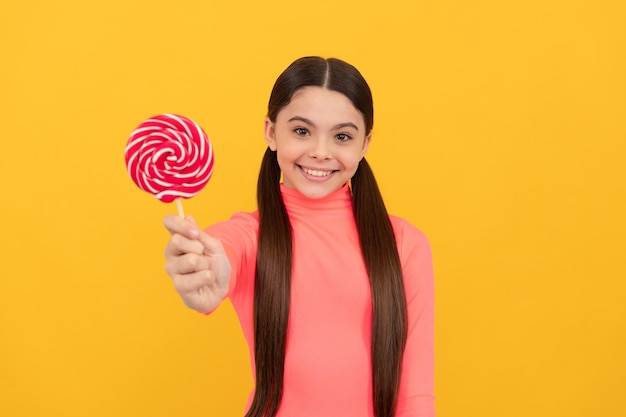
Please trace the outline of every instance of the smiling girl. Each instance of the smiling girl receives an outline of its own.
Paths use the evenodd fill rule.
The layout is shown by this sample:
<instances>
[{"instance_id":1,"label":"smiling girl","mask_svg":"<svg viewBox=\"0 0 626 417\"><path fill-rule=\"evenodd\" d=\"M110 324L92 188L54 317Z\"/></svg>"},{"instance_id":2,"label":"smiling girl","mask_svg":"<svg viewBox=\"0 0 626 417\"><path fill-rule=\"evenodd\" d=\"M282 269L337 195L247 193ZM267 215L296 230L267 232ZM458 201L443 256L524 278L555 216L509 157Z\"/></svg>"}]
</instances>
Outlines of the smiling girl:
<instances>
[{"instance_id":1,"label":"smiling girl","mask_svg":"<svg viewBox=\"0 0 626 417\"><path fill-rule=\"evenodd\" d=\"M166 269L186 306L209 314L228 296L236 311L250 350L255 386L246 407L246 417L348 417L431 417L435 415L433 389L433 275L430 246L424 234L404 220L388 214L371 170L364 157L372 138L373 106L370 88L357 69L342 60L307 57L295 61L278 78L271 93L265 127L267 147L259 175L257 194L258 210L252 213L236 213L230 219L201 230L190 217L167 216L163 222L172 235L166 249Z\"/></svg>"}]
</instances>

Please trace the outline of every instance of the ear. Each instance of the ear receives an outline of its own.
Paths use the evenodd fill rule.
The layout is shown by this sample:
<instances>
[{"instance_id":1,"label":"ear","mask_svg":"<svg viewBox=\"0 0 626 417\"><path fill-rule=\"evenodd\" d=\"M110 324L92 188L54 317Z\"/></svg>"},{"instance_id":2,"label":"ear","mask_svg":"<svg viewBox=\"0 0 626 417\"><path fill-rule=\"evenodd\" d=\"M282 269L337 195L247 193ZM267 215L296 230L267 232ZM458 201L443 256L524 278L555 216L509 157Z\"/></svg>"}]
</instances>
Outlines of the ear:
<instances>
[{"instance_id":1,"label":"ear","mask_svg":"<svg viewBox=\"0 0 626 417\"><path fill-rule=\"evenodd\" d=\"M276 146L275 129L274 124L268 117L267 119L266 117L264 126L265 136L265 140L269 147L272 151L276 151Z\"/></svg>"},{"instance_id":2,"label":"ear","mask_svg":"<svg viewBox=\"0 0 626 417\"><path fill-rule=\"evenodd\" d=\"M372 139L372 132L371 132L365 137L362 152L362 157L364 157L367 152L370 143Z\"/></svg>"}]
</instances>

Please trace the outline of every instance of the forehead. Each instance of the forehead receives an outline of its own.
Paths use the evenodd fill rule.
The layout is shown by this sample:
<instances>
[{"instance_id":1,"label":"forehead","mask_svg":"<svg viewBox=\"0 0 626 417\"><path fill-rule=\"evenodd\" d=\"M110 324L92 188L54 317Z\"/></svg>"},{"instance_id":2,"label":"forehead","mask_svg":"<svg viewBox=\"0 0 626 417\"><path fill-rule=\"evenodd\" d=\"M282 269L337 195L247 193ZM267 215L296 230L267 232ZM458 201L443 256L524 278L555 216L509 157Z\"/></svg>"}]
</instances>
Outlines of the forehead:
<instances>
[{"instance_id":1,"label":"forehead","mask_svg":"<svg viewBox=\"0 0 626 417\"><path fill-rule=\"evenodd\" d=\"M317 123L327 122L333 124L351 122L364 127L364 120L363 116L354 106L348 97L339 92L320 87L305 87L296 91L293 95L290 103L281 110L277 117L277 121L283 120L287 120L294 116L298 116L305 117Z\"/></svg>"}]
</instances>

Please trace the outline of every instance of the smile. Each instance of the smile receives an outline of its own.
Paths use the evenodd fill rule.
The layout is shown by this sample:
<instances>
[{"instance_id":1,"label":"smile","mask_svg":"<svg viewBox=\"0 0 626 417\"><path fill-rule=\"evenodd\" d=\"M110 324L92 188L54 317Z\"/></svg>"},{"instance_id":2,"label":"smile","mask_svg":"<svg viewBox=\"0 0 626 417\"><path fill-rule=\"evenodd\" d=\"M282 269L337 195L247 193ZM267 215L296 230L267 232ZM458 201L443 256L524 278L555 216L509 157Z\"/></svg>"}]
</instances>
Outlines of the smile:
<instances>
[{"instance_id":1,"label":"smile","mask_svg":"<svg viewBox=\"0 0 626 417\"><path fill-rule=\"evenodd\" d=\"M301 170L305 173L314 177L326 177L330 175L336 171L332 170L316 170L299 166Z\"/></svg>"}]
</instances>

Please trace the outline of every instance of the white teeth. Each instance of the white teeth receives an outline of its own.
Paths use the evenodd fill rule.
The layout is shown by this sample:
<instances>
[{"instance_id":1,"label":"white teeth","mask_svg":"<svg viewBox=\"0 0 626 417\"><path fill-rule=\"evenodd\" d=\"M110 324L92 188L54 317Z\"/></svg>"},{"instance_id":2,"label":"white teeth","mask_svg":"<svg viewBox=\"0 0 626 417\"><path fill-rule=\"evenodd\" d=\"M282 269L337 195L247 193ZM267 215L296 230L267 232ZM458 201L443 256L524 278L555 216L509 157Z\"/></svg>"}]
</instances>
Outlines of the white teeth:
<instances>
[{"instance_id":1,"label":"white teeth","mask_svg":"<svg viewBox=\"0 0 626 417\"><path fill-rule=\"evenodd\" d=\"M324 177L329 175L334 171L327 171L313 170L309 169L302 167L304 168L302 168L304 172L312 176L319 177Z\"/></svg>"}]
</instances>

